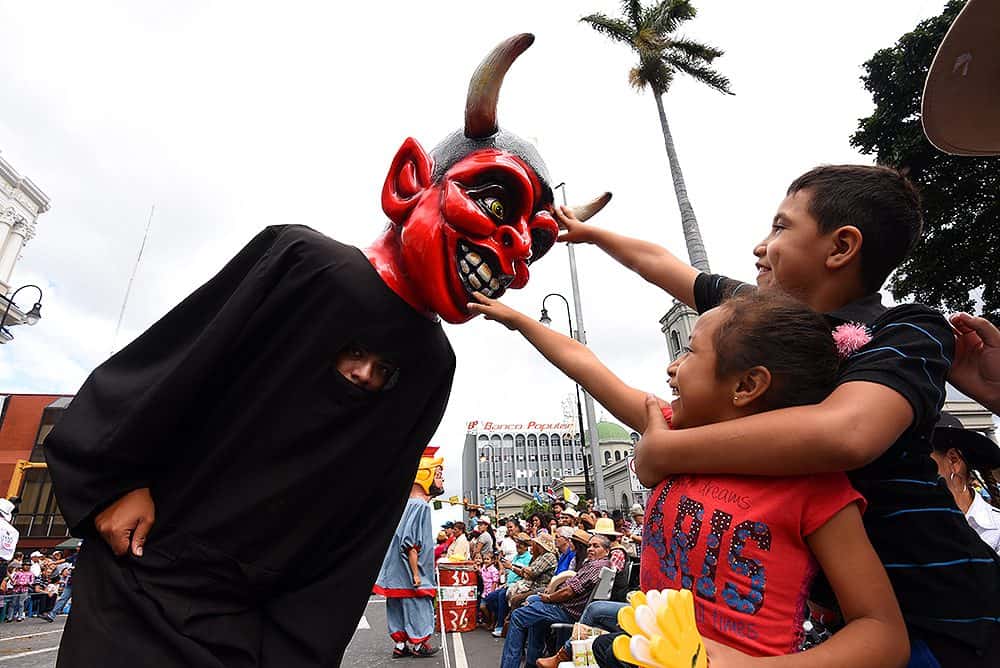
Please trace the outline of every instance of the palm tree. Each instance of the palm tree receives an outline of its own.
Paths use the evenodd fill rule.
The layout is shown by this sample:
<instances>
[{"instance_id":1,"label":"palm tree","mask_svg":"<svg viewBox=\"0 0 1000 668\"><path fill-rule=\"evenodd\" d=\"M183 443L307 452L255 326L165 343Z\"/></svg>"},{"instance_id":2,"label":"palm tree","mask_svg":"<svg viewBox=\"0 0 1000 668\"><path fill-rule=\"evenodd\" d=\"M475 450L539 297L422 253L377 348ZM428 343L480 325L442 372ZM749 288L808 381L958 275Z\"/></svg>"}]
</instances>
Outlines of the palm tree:
<instances>
[{"instance_id":1,"label":"palm tree","mask_svg":"<svg viewBox=\"0 0 1000 668\"><path fill-rule=\"evenodd\" d=\"M629 83L639 91L649 87L655 99L690 261L695 268L708 273L709 263L695 215L687 193L683 175L667 120L662 99L677 73L685 74L716 90L731 95L729 80L709 65L725 52L719 49L676 35L681 24L695 17L697 11L689 0L661 0L645 8L639 0L623 0L623 17L613 18L603 14L593 14L580 19L616 42L625 43L639 56L639 63L629 71Z\"/></svg>"}]
</instances>

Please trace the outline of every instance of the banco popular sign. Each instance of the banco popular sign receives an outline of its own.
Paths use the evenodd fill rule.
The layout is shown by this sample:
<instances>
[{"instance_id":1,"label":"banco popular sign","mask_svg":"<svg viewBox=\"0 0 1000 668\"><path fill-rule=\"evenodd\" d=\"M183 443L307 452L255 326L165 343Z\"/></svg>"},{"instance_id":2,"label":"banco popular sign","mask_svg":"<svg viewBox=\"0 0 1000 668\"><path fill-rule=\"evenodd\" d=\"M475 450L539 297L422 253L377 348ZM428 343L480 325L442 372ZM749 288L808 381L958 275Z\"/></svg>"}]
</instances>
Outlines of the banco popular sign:
<instances>
[{"instance_id":1,"label":"banco popular sign","mask_svg":"<svg viewBox=\"0 0 1000 668\"><path fill-rule=\"evenodd\" d=\"M503 423L488 421L473 420L468 422L467 429L470 432L490 432L513 431L548 431L552 430L561 431L575 431L575 425L570 422L554 422L548 423L544 422L530 421L519 423Z\"/></svg>"}]
</instances>

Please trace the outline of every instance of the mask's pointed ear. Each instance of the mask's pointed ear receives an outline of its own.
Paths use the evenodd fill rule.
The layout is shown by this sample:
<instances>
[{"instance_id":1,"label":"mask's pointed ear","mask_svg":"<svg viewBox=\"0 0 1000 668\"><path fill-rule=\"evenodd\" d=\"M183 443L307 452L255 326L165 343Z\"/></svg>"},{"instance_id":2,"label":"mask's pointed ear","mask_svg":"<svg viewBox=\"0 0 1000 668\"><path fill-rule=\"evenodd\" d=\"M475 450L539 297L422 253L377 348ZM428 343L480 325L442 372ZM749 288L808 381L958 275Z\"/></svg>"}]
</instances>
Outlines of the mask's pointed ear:
<instances>
[{"instance_id":1,"label":"mask's pointed ear","mask_svg":"<svg viewBox=\"0 0 1000 668\"><path fill-rule=\"evenodd\" d=\"M420 196L431 184L431 175L432 161L418 142L412 138L407 138L397 152L389 170L382 190L382 206L385 213L394 224L401 225L417 202Z\"/></svg>"}]
</instances>

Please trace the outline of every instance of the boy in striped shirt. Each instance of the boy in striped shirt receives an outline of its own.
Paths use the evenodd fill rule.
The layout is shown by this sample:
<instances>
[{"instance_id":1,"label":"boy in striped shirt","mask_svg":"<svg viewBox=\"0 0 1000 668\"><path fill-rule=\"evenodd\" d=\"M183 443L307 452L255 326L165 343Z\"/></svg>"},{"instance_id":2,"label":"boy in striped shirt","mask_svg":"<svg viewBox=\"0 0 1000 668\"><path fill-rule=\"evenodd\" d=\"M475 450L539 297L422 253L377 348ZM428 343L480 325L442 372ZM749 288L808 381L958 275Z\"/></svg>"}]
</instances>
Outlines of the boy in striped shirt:
<instances>
[{"instance_id":1,"label":"boy in striped shirt","mask_svg":"<svg viewBox=\"0 0 1000 668\"><path fill-rule=\"evenodd\" d=\"M870 538L890 577L911 634L912 665L928 652L943 666L986 666L1000 646L1000 560L968 526L931 461L929 438L945 398L945 382L954 352L954 334L941 314L920 305L883 306L878 292L888 275L901 263L922 230L919 196L910 182L896 171L879 167L845 165L817 167L793 181L779 207L767 236L755 246L757 287L718 275L699 272L659 246L578 222L564 209L557 212L566 242L591 243L701 313L715 307L727 296L748 289L779 290L797 298L828 318L831 328L854 324L871 339L844 361L836 390L820 404L783 409L695 428L669 431L665 423L649 425L636 449L636 466L641 482L651 487L669 475L685 473L718 473L777 476L845 471L870 504L864 518Z\"/></svg>"}]
</instances>

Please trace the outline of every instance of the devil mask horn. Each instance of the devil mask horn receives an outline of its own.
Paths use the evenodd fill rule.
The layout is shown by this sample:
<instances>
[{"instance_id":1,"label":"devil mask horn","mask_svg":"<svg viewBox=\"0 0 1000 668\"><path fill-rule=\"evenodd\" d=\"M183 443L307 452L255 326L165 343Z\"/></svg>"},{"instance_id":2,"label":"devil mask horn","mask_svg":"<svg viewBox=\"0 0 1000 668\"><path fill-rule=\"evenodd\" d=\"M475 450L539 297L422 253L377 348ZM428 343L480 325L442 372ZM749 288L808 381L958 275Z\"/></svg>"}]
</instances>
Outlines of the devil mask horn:
<instances>
[{"instance_id":1,"label":"devil mask horn","mask_svg":"<svg viewBox=\"0 0 1000 668\"><path fill-rule=\"evenodd\" d=\"M497 133L499 128L497 121L497 108L499 93L504 77L511 65L534 41L534 36L529 33L522 33L506 40L494 48L480 64L471 78L468 91L465 116L465 136L471 139L480 139L490 137Z\"/></svg>"},{"instance_id":2,"label":"devil mask horn","mask_svg":"<svg viewBox=\"0 0 1000 668\"><path fill-rule=\"evenodd\" d=\"M574 215L581 223L591 218L605 207L612 197L612 193L606 192L587 204L570 207Z\"/></svg>"}]
</instances>

